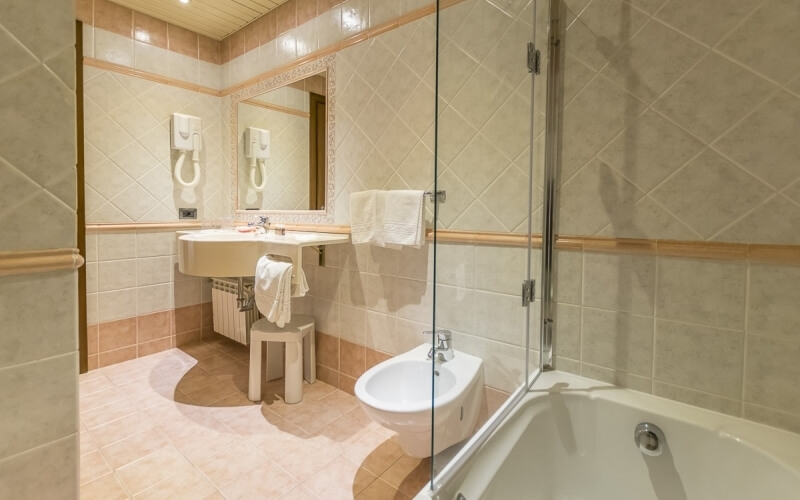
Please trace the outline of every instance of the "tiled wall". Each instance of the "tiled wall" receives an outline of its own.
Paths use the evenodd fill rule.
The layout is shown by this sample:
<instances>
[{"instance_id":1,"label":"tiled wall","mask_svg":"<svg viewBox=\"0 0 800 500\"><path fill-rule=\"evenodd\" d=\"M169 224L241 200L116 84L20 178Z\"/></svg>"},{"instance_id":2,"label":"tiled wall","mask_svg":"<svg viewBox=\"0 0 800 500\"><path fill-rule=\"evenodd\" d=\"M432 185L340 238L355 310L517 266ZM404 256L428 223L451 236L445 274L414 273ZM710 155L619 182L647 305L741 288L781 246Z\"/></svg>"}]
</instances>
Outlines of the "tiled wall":
<instances>
[{"instance_id":1,"label":"tiled wall","mask_svg":"<svg viewBox=\"0 0 800 500\"><path fill-rule=\"evenodd\" d=\"M76 18L84 23L84 56L94 58L204 86L213 89L220 89L220 45L218 41L104 0L76 0Z\"/></svg>"},{"instance_id":2,"label":"tiled wall","mask_svg":"<svg viewBox=\"0 0 800 500\"><path fill-rule=\"evenodd\" d=\"M416 10L433 4L432 0L309 0L299 1L291 0L221 41L222 73L222 84L224 88L238 84L269 70L356 36L361 36L370 29L376 28Z\"/></svg>"},{"instance_id":3,"label":"tiled wall","mask_svg":"<svg viewBox=\"0 0 800 500\"><path fill-rule=\"evenodd\" d=\"M312 305L318 331L341 340L339 384L346 388L370 365L369 359L362 358L370 349L378 352L371 357L398 354L432 340L421 333L430 329L433 310L433 248L429 245L421 249L392 250L362 245L336 245L327 247L325 267L313 265L314 257L303 260L314 304L301 304L303 312ZM518 290L525 268L523 248L512 248L454 244L440 244L437 249L437 327L453 330L455 349L482 357L484 361L485 384L489 387L509 392L522 382L525 367L524 310L520 305ZM327 368L335 369L322 352L318 351L320 362ZM350 359L366 359L366 363L346 361Z\"/></svg>"},{"instance_id":4,"label":"tiled wall","mask_svg":"<svg viewBox=\"0 0 800 500\"><path fill-rule=\"evenodd\" d=\"M245 148L250 147L244 141L244 136L240 137L238 148L238 175L239 197L244 207L268 210L307 210L309 206L309 133L310 121L308 116L310 100L308 92L284 86L263 96L259 100L304 112L306 116L299 115L248 104L243 102L238 104L238 130L243 134L247 126L270 130L270 157L264 161L267 180L263 191L255 190L250 181L250 160L245 157ZM262 182L259 166L256 166L256 182Z\"/></svg>"},{"instance_id":5,"label":"tiled wall","mask_svg":"<svg viewBox=\"0 0 800 500\"><path fill-rule=\"evenodd\" d=\"M178 208L198 208L198 219L223 217L230 213L229 188L230 176L228 147L223 147L223 115L221 98L88 66L84 66L84 77L86 211L88 223L178 221ZM202 121L201 179L196 188L182 188L172 178L172 170L178 156L170 147L170 117L175 111L200 117ZM193 171L188 157L184 164L184 179Z\"/></svg>"},{"instance_id":6,"label":"tiled wall","mask_svg":"<svg viewBox=\"0 0 800 500\"><path fill-rule=\"evenodd\" d=\"M559 272L556 350L558 368L672 399L800 432L800 396L796 382L800 373L797 362L800 348L796 333L800 325L797 306L800 296L797 285L800 268L753 262L728 262L662 257L560 251L558 257Z\"/></svg>"},{"instance_id":7,"label":"tiled wall","mask_svg":"<svg viewBox=\"0 0 800 500\"><path fill-rule=\"evenodd\" d=\"M51 1L19 2L4 6L0 27L0 51L3 55L0 74L0 197L4 201L0 213L0 251L76 248L76 191L74 10L72 2ZM0 419L0 498L78 498L78 434L77 271L61 271L0 278L0 399L4 403Z\"/></svg>"},{"instance_id":8,"label":"tiled wall","mask_svg":"<svg viewBox=\"0 0 800 500\"><path fill-rule=\"evenodd\" d=\"M175 233L171 231L151 232L143 230L135 232L91 234L87 236L87 290L89 337L88 351L90 369L105 366L167 349L201 338L201 331L211 327L210 286L208 279L185 275L178 270L175 243Z\"/></svg>"},{"instance_id":9,"label":"tiled wall","mask_svg":"<svg viewBox=\"0 0 800 500\"><path fill-rule=\"evenodd\" d=\"M800 33L791 27L800 20L800 3L775 0L762 1L698 2L687 0L623 2L617 0L569 1L571 22L566 37L564 143L559 232L567 234L791 244L800 244L800 171L796 163L800 148L794 137L800 121L800 63L795 48L800 42Z\"/></svg>"},{"instance_id":10,"label":"tiled wall","mask_svg":"<svg viewBox=\"0 0 800 500\"><path fill-rule=\"evenodd\" d=\"M439 187L447 191L447 202L440 207L438 228L495 231L527 231L527 214L531 84L524 58L514 57L514 48L524 48L532 33L530 5L520 1L503 10L488 2L470 0L444 10L442 18L439 137ZM341 51L337 54L336 165L336 222L349 223L349 196L353 192L369 189L431 189L433 184L435 16L429 16ZM534 210L541 205L541 189L536 184Z\"/></svg>"}]
</instances>

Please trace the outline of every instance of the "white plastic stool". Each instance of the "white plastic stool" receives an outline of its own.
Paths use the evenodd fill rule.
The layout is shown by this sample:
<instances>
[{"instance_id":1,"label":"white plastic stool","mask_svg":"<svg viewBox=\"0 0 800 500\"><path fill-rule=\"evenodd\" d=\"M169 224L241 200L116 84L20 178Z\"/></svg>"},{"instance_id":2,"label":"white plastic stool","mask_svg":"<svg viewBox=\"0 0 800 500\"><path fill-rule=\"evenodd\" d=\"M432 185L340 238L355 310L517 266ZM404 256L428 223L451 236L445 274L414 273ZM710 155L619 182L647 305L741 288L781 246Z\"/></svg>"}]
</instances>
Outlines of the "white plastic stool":
<instances>
[{"instance_id":1,"label":"white plastic stool","mask_svg":"<svg viewBox=\"0 0 800 500\"><path fill-rule=\"evenodd\" d=\"M309 383L314 383L316 379L315 354L315 318L308 315L293 315L291 322L280 327L264 318L260 319L252 324L250 336L250 359L248 397L251 401L257 402L261 400L261 374L262 342L278 342L285 343L285 354L284 373L285 390L284 399L287 404L299 403L302 399L302 386L304 377ZM268 370L272 371L268 365Z\"/></svg>"}]
</instances>

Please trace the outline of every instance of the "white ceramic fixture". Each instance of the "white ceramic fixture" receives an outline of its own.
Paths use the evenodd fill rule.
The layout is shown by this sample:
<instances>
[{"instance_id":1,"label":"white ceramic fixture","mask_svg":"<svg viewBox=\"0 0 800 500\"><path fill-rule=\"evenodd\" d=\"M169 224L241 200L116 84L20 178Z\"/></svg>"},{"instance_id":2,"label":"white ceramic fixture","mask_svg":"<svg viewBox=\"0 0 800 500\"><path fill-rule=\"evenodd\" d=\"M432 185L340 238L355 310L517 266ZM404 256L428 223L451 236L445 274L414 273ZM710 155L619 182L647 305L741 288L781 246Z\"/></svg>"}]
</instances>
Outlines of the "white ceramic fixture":
<instances>
[{"instance_id":1,"label":"white ceramic fixture","mask_svg":"<svg viewBox=\"0 0 800 500\"><path fill-rule=\"evenodd\" d=\"M259 233L255 232L244 233L228 230L203 230L201 231L178 231L178 244L179 270L185 274L209 277L226 277L253 276L258 259L265 254L283 255L291 258L295 266L302 266L302 247L347 243L349 239L349 235L303 232L288 232L284 235Z\"/></svg>"},{"instance_id":2,"label":"white ceramic fixture","mask_svg":"<svg viewBox=\"0 0 800 500\"><path fill-rule=\"evenodd\" d=\"M694 499L705 500L797 500L800 496L800 435L742 419L562 372L544 372L503 422L473 455L464 447L440 473L444 483L434 480L435 490L425 489L416 498L518 499L535 497L532 491L547 499L638 500ZM661 453L646 453L634 437L643 423L659 427Z\"/></svg>"},{"instance_id":3,"label":"white ceramic fixture","mask_svg":"<svg viewBox=\"0 0 800 500\"><path fill-rule=\"evenodd\" d=\"M366 413L376 422L398 433L398 441L405 453L414 457L426 457L431 455L431 405L435 407L435 436L433 453L437 453L469 437L473 432L477 421L483 387L483 363L481 359L455 350L453 359L445 362L436 361L434 367L427 355L431 345L423 344L407 352L376 365L361 376L356 382L355 393ZM435 399L431 397L433 375Z\"/></svg>"}]
</instances>

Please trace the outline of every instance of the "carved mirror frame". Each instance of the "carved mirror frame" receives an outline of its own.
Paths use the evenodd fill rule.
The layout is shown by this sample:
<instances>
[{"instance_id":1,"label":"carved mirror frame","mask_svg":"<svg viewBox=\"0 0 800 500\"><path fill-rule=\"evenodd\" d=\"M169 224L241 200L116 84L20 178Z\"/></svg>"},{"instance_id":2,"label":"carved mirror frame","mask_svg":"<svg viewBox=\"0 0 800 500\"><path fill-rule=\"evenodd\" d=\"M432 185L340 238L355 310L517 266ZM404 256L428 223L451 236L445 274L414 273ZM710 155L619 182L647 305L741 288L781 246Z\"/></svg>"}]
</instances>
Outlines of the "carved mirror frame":
<instances>
[{"instance_id":1,"label":"carved mirror frame","mask_svg":"<svg viewBox=\"0 0 800 500\"><path fill-rule=\"evenodd\" d=\"M335 177L334 138L335 126L335 53L298 66L286 72L259 82L236 91L230 95L229 110L231 133L230 155L231 175L231 200L233 213L237 215L246 214L250 215L259 214L268 215L272 222L318 224L332 224L334 220L335 197L334 181ZM239 184L238 145L239 141L238 120L238 104L243 101L272 90L323 72L326 72L326 188L325 210L245 210L239 208Z\"/></svg>"}]
</instances>

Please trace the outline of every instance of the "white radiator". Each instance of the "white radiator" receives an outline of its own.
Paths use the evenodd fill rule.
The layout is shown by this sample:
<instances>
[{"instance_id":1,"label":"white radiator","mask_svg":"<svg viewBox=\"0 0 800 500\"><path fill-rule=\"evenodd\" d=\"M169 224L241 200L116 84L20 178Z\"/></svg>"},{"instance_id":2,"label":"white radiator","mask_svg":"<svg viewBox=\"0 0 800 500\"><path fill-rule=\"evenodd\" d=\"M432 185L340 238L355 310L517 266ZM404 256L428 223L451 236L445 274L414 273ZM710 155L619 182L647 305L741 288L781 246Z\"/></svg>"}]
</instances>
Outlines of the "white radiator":
<instances>
[{"instance_id":1,"label":"white radiator","mask_svg":"<svg viewBox=\"0 0 800 500\"><path fill-rule=\"evenodd\" d=\"M238 284L236 280L221 278L212 278L213 330L220 334L245 345L249 344L249 337L250 327L259 317L258 309L254 306L250 311L241 312L238 310L237 297ZM250 299L253 294L245 287L245 298Z\"/></svg>"}]
</instances>

